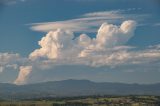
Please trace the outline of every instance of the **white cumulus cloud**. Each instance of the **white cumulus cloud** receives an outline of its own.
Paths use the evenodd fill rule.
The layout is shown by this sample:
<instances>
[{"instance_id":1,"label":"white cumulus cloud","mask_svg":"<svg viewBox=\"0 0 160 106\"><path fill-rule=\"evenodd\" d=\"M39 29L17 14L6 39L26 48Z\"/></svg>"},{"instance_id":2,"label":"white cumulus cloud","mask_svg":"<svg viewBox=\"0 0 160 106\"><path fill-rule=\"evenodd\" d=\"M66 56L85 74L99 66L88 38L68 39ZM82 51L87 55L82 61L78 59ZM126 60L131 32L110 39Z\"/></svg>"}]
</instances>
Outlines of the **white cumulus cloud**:
<instances>
[{"instance_id":1,"label":"white cumulus cloud","mask_svg":"<svg viewBox=\"0 0 160 106\"><path fill-rule=\"evenodd\" d=\"M65 30L61 30L59 29L53 32L54 31L51 31L39 41L39 45L42 47L40 49L36 49L35 51L30 54L30 58L33 59L39 58L39 57L52 59L61 58L67 58L80 57L84 57L85 51L93 51L97 49L97 50L110 48L116 46L120 46L124 44L133 36L135 28L136 28L136 22L134 21L129 20L123 22L120 27L115 25L105 23L103 24L102 25L98 31L96 38L91 39L90 37L85 34L80 35L78 38L74 39L73 40L74 36L72 32Z\"/></svg>"},{"instance_id":2,"label":"white cumulus cloud","mask_svg":"<svg viewBox=\"0 0 160 106\"><path fill-rule=\"evenodd\" d=\"M23 60L19 54L7 53L0 53L0 72L2 72L6 69L9 68L13 69L17 69L17 63L18 65L21 61L23 64Z\"/></svg>"},{"instance_id":3,"label":"white cumulus cloud","mask_svg":"<svg viewBox=\"0 0 160 106\"><path fill-rule=\"evenodd\" d=\"M101 46L112 47L118 45L122 45L126 43L134 34L134 31L136 27L136 22L134 21L128 20L130 21L126 21L122 23L120 27L119 27L115 25L105 23L103 24L102 25L98 31L97 38L98 39L96 39L99 45Z\"/></svg>"},{"instance_id":4,"label":"white cumulus cloud","mask_svg":"<svg viewBox=\"0 0 160 106\"><path fill-rule=\"evenodd\" d=\"M64 31L60 29L57 30L53 32L54 31L51 31L44 37L39 41L39 45L42 47L40 49L36 49L35 51L30 54L30 58L33 59L39 57L44 57L44 58L46 57L50 59L59 58L63 58L65 56L74 56L75 53L73 52L77 52L75 47L73 47L77 45L74 45L74 41L72 40L74 37L73 33L69 31Z\"/></svg>"}]
</instances>

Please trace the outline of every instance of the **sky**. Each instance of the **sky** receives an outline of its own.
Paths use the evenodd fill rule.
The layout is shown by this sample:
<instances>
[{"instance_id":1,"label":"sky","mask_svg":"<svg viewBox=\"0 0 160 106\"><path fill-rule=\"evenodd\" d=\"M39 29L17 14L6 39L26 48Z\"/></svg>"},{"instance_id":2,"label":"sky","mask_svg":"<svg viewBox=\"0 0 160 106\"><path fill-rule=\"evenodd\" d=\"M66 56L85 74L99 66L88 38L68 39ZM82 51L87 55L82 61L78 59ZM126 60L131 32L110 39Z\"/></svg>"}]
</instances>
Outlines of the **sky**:
<instances>
[{"instance_id":1,"label":"sky","mask_svg":"<svg viewBox=\"0 0 160 106\"><path fill-rule=\"evenodd\" d=\"M160 0L0 0L0 82L4 83L25 84L41 82L62 80L69 79L85 79L97 82L111 82L134 83L148 84L153 83L160 83L160 13Z\"/></svg>"}]
</instances>

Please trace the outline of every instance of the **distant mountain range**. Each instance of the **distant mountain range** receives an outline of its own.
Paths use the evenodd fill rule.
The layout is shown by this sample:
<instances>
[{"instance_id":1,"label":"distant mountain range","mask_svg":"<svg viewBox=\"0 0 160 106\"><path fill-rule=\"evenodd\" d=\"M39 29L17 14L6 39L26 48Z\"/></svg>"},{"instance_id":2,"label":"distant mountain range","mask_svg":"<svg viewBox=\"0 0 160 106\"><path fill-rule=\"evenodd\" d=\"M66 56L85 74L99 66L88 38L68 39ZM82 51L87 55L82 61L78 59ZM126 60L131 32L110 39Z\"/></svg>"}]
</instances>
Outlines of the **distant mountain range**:
<instances>
[{"instance_id":1,"label":"distant mountain range","mask_svg":"<svg viewBox=\"0 0 160 106\"><path fill-rule=\"evenodd\" d=\"M61 81L47 82L34 84L22 85L18 85L10 84L0 83L0 99L25 99L36 98L55 97L65 97L80 96L99 95L160 95L160 83L156 84L150 84L146 85L138 84L132 84L114 83L110 83L106 82L100 83L93 82L86 80L65 80Z\"/></svg>"}]
</instances>

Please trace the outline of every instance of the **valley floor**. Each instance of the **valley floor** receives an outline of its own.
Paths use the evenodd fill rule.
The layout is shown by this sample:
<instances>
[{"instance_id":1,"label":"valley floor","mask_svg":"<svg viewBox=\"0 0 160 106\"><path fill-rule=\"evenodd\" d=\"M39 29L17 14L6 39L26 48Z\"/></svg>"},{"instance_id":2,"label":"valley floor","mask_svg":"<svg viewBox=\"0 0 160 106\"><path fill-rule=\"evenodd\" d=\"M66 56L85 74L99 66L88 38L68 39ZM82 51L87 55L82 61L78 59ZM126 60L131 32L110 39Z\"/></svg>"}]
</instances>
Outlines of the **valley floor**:
<instances>
[{"instance_id":1,"label":"valley floor","mask_svg":"<svg viewBox=\"0 0 160 106\"><path fill-rule=\"evenodd\" d=\"M160 97L156 96L102 96L87 96L89 97L84 97L66 98L44 98L28 100L18 101L0 101L0 106L160 106Z\"/></svg>"}]
</instances>

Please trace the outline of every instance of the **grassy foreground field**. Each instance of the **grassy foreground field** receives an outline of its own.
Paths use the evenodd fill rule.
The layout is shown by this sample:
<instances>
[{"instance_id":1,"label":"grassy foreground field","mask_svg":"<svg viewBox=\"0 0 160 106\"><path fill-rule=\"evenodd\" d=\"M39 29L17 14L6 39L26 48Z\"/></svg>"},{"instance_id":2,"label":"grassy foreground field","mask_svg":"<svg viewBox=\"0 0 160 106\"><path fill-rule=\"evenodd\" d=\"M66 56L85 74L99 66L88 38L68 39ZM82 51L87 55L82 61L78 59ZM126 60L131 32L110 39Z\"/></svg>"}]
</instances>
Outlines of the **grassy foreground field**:
<instances>
[{"instance_id":1,"label":"grassy foreground field","mask_svg":"<svg viewBox=\"0 0 160 106\"><path fill-rule=\"evenodd\" d=\"M160 97L156 96L102 96L104 97L96 96L90 96L88 97L84 97L66 98L54 98L36 99L32 100L14 101L0 101L0 106L160 106Z\"/></svg>"}]
</instances>

